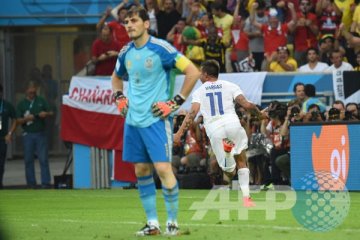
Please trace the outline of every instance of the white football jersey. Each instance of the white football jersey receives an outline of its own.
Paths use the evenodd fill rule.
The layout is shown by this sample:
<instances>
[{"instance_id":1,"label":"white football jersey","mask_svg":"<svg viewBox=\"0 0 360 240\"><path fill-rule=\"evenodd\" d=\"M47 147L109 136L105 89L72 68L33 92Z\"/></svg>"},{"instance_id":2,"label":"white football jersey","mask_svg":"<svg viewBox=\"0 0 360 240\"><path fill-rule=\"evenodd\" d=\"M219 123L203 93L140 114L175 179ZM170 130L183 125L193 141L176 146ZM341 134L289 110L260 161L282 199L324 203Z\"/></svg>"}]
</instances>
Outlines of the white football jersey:
<instances>
[{"instance_id":1,"label":"white football jersey","mask_svg":"<svg viewBox=\"0 0 360 240\"><path fill-rule=\"evenodd\" d=\"M234 115L236 116L234 99L238 96L243 94L243 93L239 86L233 83L226 81L222 80L218 80L213 82L208 81L203 84L193 93L192 98L192 103L196 102L200 104L200 112L203 116L204 120L204 123L211 121L212 118L218 118L219 116Z\"/></svg>"}]
</instances>

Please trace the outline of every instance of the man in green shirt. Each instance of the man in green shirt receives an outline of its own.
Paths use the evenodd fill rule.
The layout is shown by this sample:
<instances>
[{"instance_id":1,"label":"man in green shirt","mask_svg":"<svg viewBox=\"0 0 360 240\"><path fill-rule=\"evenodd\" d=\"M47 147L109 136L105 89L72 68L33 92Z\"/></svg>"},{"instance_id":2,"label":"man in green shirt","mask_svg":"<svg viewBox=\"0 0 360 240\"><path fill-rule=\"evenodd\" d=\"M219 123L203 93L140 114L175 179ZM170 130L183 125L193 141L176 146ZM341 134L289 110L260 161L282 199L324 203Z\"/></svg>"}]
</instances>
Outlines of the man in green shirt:
<instances>
[{"instance_id":1,"label":"man in green shirt","mask_svg":"<svg viewBox=\"0 0 360 240\"><path fill-rule=\"evenodd\" d=\"M11 140L11 136L14 131L16 128L16 114L15 109L12 104L11 104L7 101L3 99L3 87L0 83L0 189L4 188L3 187L3 181L4 169L6 160L7 142L8 144ZM12 123L10 129L9 131L9 122L10 118Z\"/></svg>"},{"instance_id":2,"label":"man in green shirt","mask_svg":"<svg viewBox=\"0 0 360 240\"><path fill-rule=\"evenodd\" d=\"M40 163L41 175L41 188L50 188L51 181L48 158L48 145L45 132L45 119L53 115L53 113L50 109L49 105L44 98L36 95L37 89L37 85L33 82L29 82L26 92L26 97L17 104L17 123L22 126L23 132L24 155L25 165L26 181L29 188L36 188L36 181L34 163L34 154L36 153Z\"/></svg>"}]
</instances>

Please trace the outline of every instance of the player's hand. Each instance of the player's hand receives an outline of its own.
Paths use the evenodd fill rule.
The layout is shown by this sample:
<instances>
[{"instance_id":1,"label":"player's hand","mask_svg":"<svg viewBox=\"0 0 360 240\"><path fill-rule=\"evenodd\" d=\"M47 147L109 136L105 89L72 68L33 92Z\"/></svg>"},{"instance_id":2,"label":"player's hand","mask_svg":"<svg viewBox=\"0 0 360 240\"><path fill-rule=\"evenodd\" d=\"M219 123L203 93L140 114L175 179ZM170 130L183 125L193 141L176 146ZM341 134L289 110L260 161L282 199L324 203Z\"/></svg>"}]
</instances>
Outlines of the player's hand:
<instances>
[{"instance_id":1,"label":"player's hand","mask_svg":"<svg viewBox=\"0 0 360 240\"><path fill-rule=\"evenodd\" d=\"M152 112L155 117L159 117L163 119L170 115L170 114L178 109L185 100L185 98L178 94L172 99L166 102L157 102L152 105Z\"/></svg>"},{"instance_id":2,"label":"player's hand","mask_svg":"<svg viewBox=\"0 0 360 240\"><path fill-rule=\"evenodd\" d=\"M122 117L125 117L127 113L128 107L128 99L123 95L122 91L118 91L113 94L113 98L115 99L117 106L119 112Z\"/></svg>"}]
</instances>

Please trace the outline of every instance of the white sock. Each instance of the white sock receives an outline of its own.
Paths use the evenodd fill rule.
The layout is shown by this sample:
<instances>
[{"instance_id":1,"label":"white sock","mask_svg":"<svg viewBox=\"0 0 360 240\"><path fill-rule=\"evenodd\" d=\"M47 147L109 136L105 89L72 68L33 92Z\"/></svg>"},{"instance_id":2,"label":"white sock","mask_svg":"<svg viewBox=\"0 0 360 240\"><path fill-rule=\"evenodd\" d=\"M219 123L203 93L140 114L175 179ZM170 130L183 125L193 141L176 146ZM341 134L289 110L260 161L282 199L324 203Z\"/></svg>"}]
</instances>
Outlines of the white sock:
<instances>
[{"instance_id":1,"label":"white sock","mask_svg":"<svg viewBox=\"0 0 360 240\"><path fill-rule=\"evenodd\" d=\"M238 175L238 179L239 185L243 195L243 197L249 197L250 193L249 186L249 172L250 172L248 168L240 168L237 173Z\"/></svg>"},{"instance_id":2,"label":"white sock","mask_svg":"<svg viewBox=\"0 0 360 240\"><path fill-rule=\"evenodd\" d=\"M147 224L151 226L155 226L159 228L159 224L158 220L149 220L148 219Z\"/></svg>"},{"instance_id":3,"label":"white sock","mask_svg":"<svg viewBox=\"0 0 360 240\"><path fill-rule=\"evenodd\" d=\"M225 153L225 165L224 167L228 168L226 169L233 168L236 164L234 157L231 153Z\"/></svg>"}]
</instances>

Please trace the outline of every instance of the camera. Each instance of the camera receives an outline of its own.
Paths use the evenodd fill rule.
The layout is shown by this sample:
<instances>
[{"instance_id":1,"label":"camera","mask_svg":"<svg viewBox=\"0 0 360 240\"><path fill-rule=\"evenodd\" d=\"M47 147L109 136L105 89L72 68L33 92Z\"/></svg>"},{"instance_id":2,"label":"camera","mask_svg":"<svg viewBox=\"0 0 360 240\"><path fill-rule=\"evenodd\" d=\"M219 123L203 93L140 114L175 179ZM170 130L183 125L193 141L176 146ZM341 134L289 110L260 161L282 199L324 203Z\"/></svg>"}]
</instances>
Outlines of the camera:
<instances>
[{"instance_id":1,"label":"camera","mask_svg":"<svg viewBox=\"0 0 360 240\"><path fill-rule=\"evenodd\" d=\"M284 119L287 114L287 106L283 104L279 103L275 105L272 105L270 110L269 111L269 117L271 118L275 118Z\"/></svg>"},{"instance_id":2,"label":"camera","mask_svg":"<svg viewBox=\"0 0 360 240\"><path fill-rule=\"evenodd\" d=\"M311 114L311 119L312 121L316 121L318 119L319 113L318 111L312 111Z\"/></svg>"},{"instance_id":3,"label":"camera","mask_svg":"<svg viewBox=\"0 0 360 240\"><path fill-rule=\"evenodd\" d=\"M329 118L327 118L331 121L341 120L340 117L340 110L336 108L331 108L328 113Z\"/></svg>"},{"instance_id":4,"label":"camera","mask_svg":"<svg viewBox=\"0 0 360 240\"><path fill-rule=\"evenodd\" d=\"M300 112L300 108L296 106L293 106L291 109L290 117L292 118L298 116Z\"/></svg>"}]
</instances>

